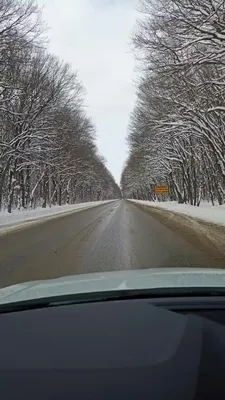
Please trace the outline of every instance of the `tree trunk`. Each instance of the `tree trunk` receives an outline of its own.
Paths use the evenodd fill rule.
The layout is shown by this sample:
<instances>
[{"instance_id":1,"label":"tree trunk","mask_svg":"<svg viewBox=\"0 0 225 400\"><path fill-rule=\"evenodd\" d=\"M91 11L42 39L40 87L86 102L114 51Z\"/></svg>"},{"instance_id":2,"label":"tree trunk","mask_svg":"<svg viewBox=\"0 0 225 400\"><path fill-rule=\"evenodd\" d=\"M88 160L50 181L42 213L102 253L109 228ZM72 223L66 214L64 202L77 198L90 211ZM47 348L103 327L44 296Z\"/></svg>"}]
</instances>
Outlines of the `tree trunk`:
<instances>
[{"instance_id":1,"label":"tree trunk","mask_svg":"<svg viewBox=\"0 0 225 400\"><path fill-rule=\"evenodd\" d=\"M9 174L8 192L8 208L7 206L8 213L11 213L12 211L13 193L13 181L12 183L13 177L13 171L11 170Z\"/></svg>"}]
</instances>

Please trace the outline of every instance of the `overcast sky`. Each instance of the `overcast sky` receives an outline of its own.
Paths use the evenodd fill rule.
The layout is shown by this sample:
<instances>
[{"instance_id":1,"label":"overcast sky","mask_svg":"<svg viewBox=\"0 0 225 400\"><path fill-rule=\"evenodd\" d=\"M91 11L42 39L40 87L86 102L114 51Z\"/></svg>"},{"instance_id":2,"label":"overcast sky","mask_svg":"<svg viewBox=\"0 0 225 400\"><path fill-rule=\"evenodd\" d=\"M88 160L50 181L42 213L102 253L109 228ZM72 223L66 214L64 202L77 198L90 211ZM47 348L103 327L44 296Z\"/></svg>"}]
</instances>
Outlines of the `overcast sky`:
<instances>
[{"instance_id":1,"label":"overcast sky","mask_svg":"<svg viewBox=\"0 0 225 400\"><path fill-rule=\"evenodd\" d=\"M135 90L133 82L134 78L134 59L130 47L130 38L137 16L136 8L139 0L38 0L39 5L43 6L43 17L49 27L48 35L50 51L54 53L72 65L74 70L78 70L78 76L87 90L86 103L88 107L88 113L92 118L96 126L98 138L97 143L100 153L106 158L108 167L119 184L122 167L127 155L127 149L125 141L129 116L134 104Z\"/></svg>"}]
</instances>

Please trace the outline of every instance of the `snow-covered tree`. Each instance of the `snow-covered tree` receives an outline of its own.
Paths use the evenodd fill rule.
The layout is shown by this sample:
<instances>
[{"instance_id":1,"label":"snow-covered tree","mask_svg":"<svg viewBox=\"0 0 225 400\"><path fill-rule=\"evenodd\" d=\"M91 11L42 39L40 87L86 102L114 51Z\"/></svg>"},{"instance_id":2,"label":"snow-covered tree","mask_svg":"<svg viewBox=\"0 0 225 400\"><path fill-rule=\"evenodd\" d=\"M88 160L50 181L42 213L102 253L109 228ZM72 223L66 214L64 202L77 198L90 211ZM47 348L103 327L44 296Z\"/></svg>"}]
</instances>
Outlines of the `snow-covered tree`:
<instances>
[{"instance_id":1,"label":"snow-covered tree","mask_svg":"<svg viewBox=\"0 0 225 400\"><path fill-rule=\"evenodd\" d=\"M6 207L10 213L14 207L24 208L76 202L120 197L120 190L106 167L105 163L98 153L95 143L95 129L90 119L86 114L84 104L84 90L75 73L71 70L70 66L47 52L44 45L43 26L39 10L34 0L2 0L0 6L0 207Z\"/></svg>"},{"instance_id":2,"label":"snow-covered tree","mask_svg":"<svg viewBox=\"0 0 225 400\"><path fill-rule=\"evenodd\" d=\"M133 169L130 165L130 159L136 154L139 174L135 168L136 183L140 183L144 179L143 187L146 198L154 198L154 184L169 184L169 195L171 199L176 199L180 202L189 202L194 205L199 205L202 198L216 200L222 205L225 198L225 134L224 130L225 114L224 102L225 98L225 21L224 17L225 7L225 1L213 0L141 0L143 15L138 23L134 38L135 50L141 60L141 76L138 83L137 102L131 117L128 139L131 154L124 171L129 178L133 173ZM129 196L134 196L133 192L129 191L129 184L122 174L122 181L123 191ZM143 198L140 187L137 196Z\"/></svg>"}]
</instances>

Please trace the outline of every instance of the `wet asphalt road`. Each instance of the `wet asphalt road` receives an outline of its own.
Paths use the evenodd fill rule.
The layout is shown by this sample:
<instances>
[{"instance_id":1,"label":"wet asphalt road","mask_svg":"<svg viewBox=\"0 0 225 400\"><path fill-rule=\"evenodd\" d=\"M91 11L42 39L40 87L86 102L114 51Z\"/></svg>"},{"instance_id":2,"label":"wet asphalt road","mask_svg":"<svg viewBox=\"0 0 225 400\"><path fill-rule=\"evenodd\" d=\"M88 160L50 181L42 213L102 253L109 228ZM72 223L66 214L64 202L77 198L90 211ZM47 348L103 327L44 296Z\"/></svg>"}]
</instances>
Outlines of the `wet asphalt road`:
<instances>
[{"instance_id":1,"label":"wet asphalt road","mask_svg":"<svg viewBox=\"0 0 225 400\"><path fill-rule=\"evenodd\" d=\"M11 232L0 236L0 287L20 282L41 279L47 279L74 274L119 270L148 268L155 267L213 267L216 262L155 219L127 201L117 201L50 220Z\"/></svg>"}]
</instances>

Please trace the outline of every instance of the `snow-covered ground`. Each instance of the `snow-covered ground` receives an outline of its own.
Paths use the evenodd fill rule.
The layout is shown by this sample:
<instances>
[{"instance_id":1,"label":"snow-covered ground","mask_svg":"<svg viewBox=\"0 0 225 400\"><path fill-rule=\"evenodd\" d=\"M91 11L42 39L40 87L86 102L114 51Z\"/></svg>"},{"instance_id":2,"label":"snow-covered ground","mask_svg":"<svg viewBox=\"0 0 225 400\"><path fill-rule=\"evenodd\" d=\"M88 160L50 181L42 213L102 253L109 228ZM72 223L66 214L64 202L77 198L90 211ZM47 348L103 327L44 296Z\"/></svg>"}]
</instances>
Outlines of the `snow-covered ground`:
<instances>
[{"instance_id":1,"label":"snow-covered ground","mask_svg":"<svg viewBox=\"0 0 225 400\"><path fill-rule=\"evenodd\" d=\"M46 208L42 208L40 207L33 210L15 210L10 214L6 211L0 212L0 231L4 231L9 229L15 226L20 226L27 223L32 221L45 219L45 218L61 214L65 214L71 212L98 206L99 205L107 203L113 200L109 200L107 201L101 201L81 203L72 205L54 206Z\"/></svg>"},{"instance_id":2,"label":"snow-covered ground","mask_svg":"<svg viewBox=\"0 0 225 400\"><path fill-rule=\"evenodd\" d=\"M137 200L131 200L131 201L149 206L154 207L160 208L171 211L187 215L210 222L221 225L225 225L225 205L220 206L217 204L213 207L211 203L206 202L202 202L199 207L188 205L190 204L179 204L176 202L156 202Z\"/></svg>"}]
</instances>

